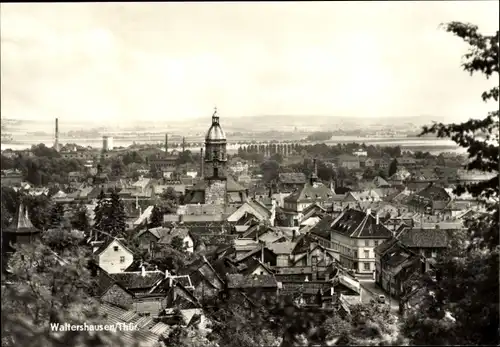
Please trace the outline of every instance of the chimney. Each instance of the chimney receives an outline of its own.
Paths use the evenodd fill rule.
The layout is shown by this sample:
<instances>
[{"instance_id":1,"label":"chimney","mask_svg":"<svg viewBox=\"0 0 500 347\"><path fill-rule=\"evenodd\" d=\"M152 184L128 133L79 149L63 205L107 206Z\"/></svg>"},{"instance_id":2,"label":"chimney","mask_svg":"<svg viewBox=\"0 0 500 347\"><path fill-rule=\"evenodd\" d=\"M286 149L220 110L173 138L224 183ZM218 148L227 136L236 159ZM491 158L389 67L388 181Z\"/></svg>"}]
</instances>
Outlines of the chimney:
<instances>
[{"instance_id":1,"label":"chimney","mask_svg":"<svg viewBox=\"0 0 500 347\"><path fill-rule=\"evenodd\" d=\"M185 137L183 137L182 140L182 153L186 152L185 151Z\"/></svg>"},{"instance_id":2,"label":"chimney","mask_svg":"<svg viewBox=\"0 0 500 347\"><path fill-rule=\"evenodd\" d=\"M165 151L168 155L168 133L166 133L165 136Z\"/></svg>"},{"instance_id":3,"label":"chimney","mask_svg":"<svg viewBox=\"0 0 500 347\"><path fill-rule=\"evenodd\" d=\"M141 265L141 276L144 277L146 276L146 272L145 267L144 265Z\"/></svg>"},{"instance_id":4,"label":"chimney","mask_svg":"<svg viewBox=\"0 0 500 347\"><path fill-rule=\"evenodd\" d=\"M202 147L200 150L200 177L204 177L204 152Z\"/></svg>"},{"instance_id":5,"label":"chimney","mask_svg":"<svg viewBox=\"0 0 500 347\"><path fill-rule=\"evenodd\" d=\"M376 217L376 225L380 224L379 223L379 215L377 212Z\"/></svg>"},{"instance_id":6,"label":"chimney","mask_svg":"<svg viewBox=\"0 0 500 347\"><path fill-rule=\"evenodd\" d=\"M54 149L57 151L59 151L59 131L58 122L58 118L56 118L55 121L55 136Z\"/></svg>"},{"instance_id":7,"label":"chimney","mask_svg":"<svg viewBox=\"0 0 500 347\"><path fill-rule=\"evenodd\" d=\"M316 158L314 159L313 160L313 170L311 174L310 180L310 184L313 185L315 183L316 183L318 177L317 176L317 162Z\"/></svg>"},{"instance_id":8,"label":"chimney","mask_svg":"<svg viewBox=\"0 0 500 347\"><path fill-rule=\"evenodd\" d=\"M167 278L171 277L169 271L167 270L165 270L165 278Z\"/></svg>"},{"instance_id":9,"label":"chimney","mask_svg":"<svg viewBox=\"0 0 500 347\"><path fill-rule=\"evenodd\" d=\"M367 216L371 214L371 208L367 208L366 210L366 214Z\"/></svg>"}]
</instances>

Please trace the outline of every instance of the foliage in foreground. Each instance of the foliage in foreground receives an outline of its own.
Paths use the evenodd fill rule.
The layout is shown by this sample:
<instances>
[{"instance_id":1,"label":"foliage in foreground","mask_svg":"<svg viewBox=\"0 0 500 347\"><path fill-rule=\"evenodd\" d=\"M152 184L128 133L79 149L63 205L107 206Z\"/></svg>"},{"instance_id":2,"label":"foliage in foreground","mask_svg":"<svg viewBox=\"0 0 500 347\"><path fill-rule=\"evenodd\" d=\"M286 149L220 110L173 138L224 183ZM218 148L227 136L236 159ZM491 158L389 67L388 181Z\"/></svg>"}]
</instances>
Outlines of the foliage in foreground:
<instances>
[{"instance_id":1,"label":"foliage in foreground","mask_svg":"<svg viewBox=\"0 0 500 347\"><path fill-rule=\"evenodd\" d=\"M440 137L449 137L458 144L468 150L469 160L466 169L497 173L494 178L480 183L457 187L455 193L459 194L466 191L485 202L488 209L488 214L467 223L468 231L464 242L457 242L438 260L434 276L424 276L422 283L427 290L422 303L411 312L405 321L404 331L413 344L452 345L499 345L499 313L498 309L499 295L498 287L499 283L498 263L499 257L499 208L498 204L499 190L498 170L499 166L499 110L490 112L484 119L474 119L458 124L435 124L431 127L425 127L422 134L433 133ZM482 36L475 25L453 22L446 25L446 30L461 38L470 45L470 50L465 56L464 69L471 74L481 72L488 78L498 76L499 31L492 37ZM498 102L499 90L498 84L482 95L484 102L491 99Z\"/></svg>"}]
</instances>

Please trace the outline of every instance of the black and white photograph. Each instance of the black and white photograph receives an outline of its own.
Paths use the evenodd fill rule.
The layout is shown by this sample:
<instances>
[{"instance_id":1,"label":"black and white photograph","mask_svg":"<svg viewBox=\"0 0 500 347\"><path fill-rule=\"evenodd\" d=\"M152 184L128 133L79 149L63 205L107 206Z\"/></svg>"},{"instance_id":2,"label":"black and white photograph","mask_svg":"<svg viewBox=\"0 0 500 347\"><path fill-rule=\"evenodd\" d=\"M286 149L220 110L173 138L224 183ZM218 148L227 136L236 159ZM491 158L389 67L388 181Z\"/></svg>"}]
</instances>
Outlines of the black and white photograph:
<instances>
[{"instance_id":1,"label":"black and white photograph","mask_svg":"<svg viewBox=\"0 0 500 347\"><path fill-rule=\"evenodd\" d=\"M0 4L1 163L1 347L308 347L345 346L500 345L499 86L499 0L456 1L73 2L16 2Z\"/></svg>"}]
</instances>

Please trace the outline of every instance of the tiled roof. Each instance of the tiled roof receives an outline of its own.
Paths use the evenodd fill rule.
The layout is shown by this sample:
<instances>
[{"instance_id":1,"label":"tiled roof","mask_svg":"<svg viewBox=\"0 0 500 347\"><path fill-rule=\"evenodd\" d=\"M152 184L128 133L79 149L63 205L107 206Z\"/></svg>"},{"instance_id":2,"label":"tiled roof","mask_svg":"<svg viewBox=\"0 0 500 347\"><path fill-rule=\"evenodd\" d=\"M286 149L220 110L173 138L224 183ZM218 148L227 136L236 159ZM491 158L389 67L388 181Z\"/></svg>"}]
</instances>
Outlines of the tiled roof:
<instances>
[{"instance_id":1,"label":"tiled roof","mask_svg":"<svg viewBox=\"0 0 500 347\"><path fill-rule=\"evenodd\" d=\"M261 217L261 219L265 219L270 217L271 215L271 211L265 206L260 202L255 200L250 199L246 201L246 204L250 205L258 214L259 215L256 217Z\"/></svg>"},{"instance_id":2,"label":"tiled roof","mask_svg":"<svg viewBox=\"0 0 500 347\"><path fill-rule=\"evenodd\" d=\"M176 237L183 239L189 235L189 231L187 228L183 227L174 227L167 233L162 233L162 237L159 241L159 243L164 244L171 244L172 240Z\"/></svg>"},{"instance_id":3,"label":"tiled roof","mask_svg":"<svg viewBox=\"0 0 500 347\"><path fill-rule=\"evenodd\" d=\"M413 254L409 253L402 249L398 249L388 254L389 258L385 261L386 266L391 267L396 267L411 257Z\"/></svg>"},{"instance_id":4,"label":"tiled roof","mask_svg":"<svg viewBox=\"0 0 500 347\"><path fill-rule=\"evenodd\" d=\"M184 215L216 215L223 214L226 207L222 205L208 204L190 204L184 205L179 206L177 213Z\"/></svg>"},{"instance_id":5,"label":"tiled roof","mask_svg":"<svg viewBox=\"0 0 500 347\"><path fill-rule=\"evenodd\" d=\"M238 272L243 275L246 276L250 275L260 266L264 267L269 273L273 272L264 264L254 257L250 257L245 261L239 264L238 267Z\"/></svg>"},{"instance_id":6,"label":"tiled roof","mask_svg":"<svg viewBox=\"0 0 500 347\"><path fill-rule=\"evenodd\" d=\"M296 245L296 242L281 242L277 243L272 243L266 246L268 248L276 254L279 255L283 255L283 254L287 255L291 254Z\"/></svg>"},{"instance_id":7,"label":"tiled roof","mask_svg":"<svg viewBox=\"0 0 500 347\"><path fill-rule=\"evenodd\" d=\"M238 270L235 264L229 259L225 257L221 257L223 258L218 259L212 263L212 266L215 271L219 276L221 278L225 281L227 280L227 274L234 274L238 273Z\"/></svg>"},{"instance_id":8,"label":"tiled roof","mask_svg":"<svg viewBox=\"0 0 500 347\"><path fill-rule=\"evenodd\" d=\"M228 288L232 289L255 288L277 288L277 282L274 276L270 275L265 275L245 276L241 274L230 274L226 277L228 282L227 284Z\"/></svg>"},{"instance_id":9,"label":"tiled roof","mask_svg":"<svg viewBox=\"0 0 500 347\"><path fill-rule=\"evenodd\" d=\"M164 279L165 275L159 271L146 271L145 276L143 276L141 272L125 272L121 273L109 274L110 278L125 288L130 290L135 289L145 289L150 288Z\"/></svg>"},{"instance_id":10,"label":"tiled roof","mask_svg":"<svg viewBox=\"0 0 500 347\"><path fill-rule=\"evenodd\" d=\"M399 241L396 237L392 238L383 242L376 247L374 249L374 253L382 255L393 246L399 242Z\"/></svg>"},{"instance_id":11,"label":"tiled roof","mask_svg":"<svg viewBox=\"0 0 500 347\"><path fill-rule=\"evenodd\" d=\"M389 184L386 180L379 176L378 176L373 179L373 183L374 183L376 187L387 186L389 186Z\"/></svg>"},{"instance_id":12,"label":"tiled roof","mask_svg":"<svg viewBox=\"0 0 500 347\"><path fill-rule=\"evenodd\" d=\"M123 340L128 342L130 346L135 346L137 342L139 347L154 347L158 342L160 335L148 329L154 325L154 320L150 317L143 317L145 318L149 318L147 322L142 322L142 324L138 324L139 330L133 331L128 331L126 330L120 331L120 336ZM126 321L122 318L126 313L130 312L107 303L101 303L99 306L99 311L104 317L106 324L128 323L131 322L137 324L140 318L138 316L134 316L132 320ZM148 323L150 324L143 324Z\"/></svg>"},{"instance_id":13,"label":"tiled roof","mask_svg":"<svg viewBox=\"0 0 500 347\"><path fill-rule=\"evenodd\" d=\"M450 200L450 196L449 195L444 188L436 186L437 185L429 185L428 187L422 190L415 195L431 200L436 201L440 200L444 201L448 201Z\"/></svg>"},{"instance_id":14,"label":"tiled roof","mask_svg":"<svg viewBox=\"0 0 500 347\"><path fill-rule=\"evenodd\" d=\"M355 209L349 209L342 214L331 227L333 231L339 234L354 238L389 238L392 236L392 232L382 224L376 222L376 218L372 215Z\"/></svg>"},{"instance_id":15,"label":"tiled roof","mask_svg":"<svg viewBox=\"0 0 500 347\"><path fill-rule=\"evenodd\" d=\"M310 234L305 234L301 236L300 236L296 243L296 244L291 254L297 255L305 252L313 246L311 246L315 241L315 237Z\"/></svg>"},{"instance_id":16,"label":"tiled roof","mask_svg":"<svg viewBox=\"0 0 500 347\"><path fill-rule=\"evenodd\" d=\"M229 245L234 243L234 239L238 236L237 235L225 234L197 234L195 237L200 241L206 246L213 245L219 245L223 244L225 245Z\"/></svg>"},{"instance_id":17,"label":"tiled roof","mask_svg":"<svg viewBox=\"0 0 500 347\"><path fill-rule=\"evenodd\" d=\"M396 237L406 246L410 248L446 248L448 245L449 236L447 231L442 229L420 229L406 227Z\"/></svg>"},{"instance_id":18,"label":"tiled roof","mask_svg":"<svg viewBox=\"0 0 500 347\"><path fill-rule=\"evenodd\" d=\"M227 192L244 192L246 189L243 187L232 178L229 174L226 180L226 188ZM194 185L194 187L189 189L189 191L203 191L203 193L208 186L208 182L204 180L201 181Z\"/></svg>"},{"instance_id":19,"label":"tiled roof","mask_svg":"<svg viewBox=\"0 0 500 347\"><path fill-rule=\"evenodd\" d=\"M331 226L335 220L331 215L327 215L309 230L310 233L318 236L324 239L330 240L330 236Z\"/></svg>"},{"instance_id":20,"label":"tiled roof","mask_svg":"<svg viewBox=\"0 0 500 347\"><path fill-rule=\"evenodd\" d=\"M281 183L288 184L305 184L307 180L306 175L303 173L280 173L279 176L279 180Z\"/></svg>"},{"instance_id":21,"label":"tiled roof","mask_svg":"<svg viewBox=\"0 0 500 347\"><path fill-rule=\"evenodd\" d=\"M286 202L304 202L325 201L333 197L334 193L326 186L320 183L316 183L312 185L310 183L306 183L300 190L290 195L283 200Z\"/></svg>"},{"instance_id":22,"label":"tiled roof","mask_svg":"<svg viewBox=\"0 0 500 347\"><path fill-rule=\"evenodd\" d=\"M302 219L304 220L308 218L316 215L321 216L326 212L326 209L316 203L314 203L306 207L302 212L303 217Z\"/></svg>"}]
</instances>

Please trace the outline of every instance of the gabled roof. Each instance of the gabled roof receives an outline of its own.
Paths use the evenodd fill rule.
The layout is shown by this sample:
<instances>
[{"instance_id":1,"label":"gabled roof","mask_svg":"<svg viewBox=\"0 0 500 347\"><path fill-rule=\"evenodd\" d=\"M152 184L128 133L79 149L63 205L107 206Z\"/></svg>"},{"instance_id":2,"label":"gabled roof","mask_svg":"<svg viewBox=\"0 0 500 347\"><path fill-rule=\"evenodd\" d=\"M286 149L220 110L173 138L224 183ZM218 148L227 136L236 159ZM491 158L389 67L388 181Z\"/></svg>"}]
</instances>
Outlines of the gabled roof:
<instances>
[{"instance_id":1,"label":"gabled roof","mask_svg":"<svg viewBox=\"0 0 500 347\"><path fill-rule=\"evenodd\" d=\"M110 245L114 243L118 243L120 246L131 254L134 254L129 248L125 246L123 242L119 241L121 240L117 238L112 238L105 242L94 252L94 256L98 256L104 252Z\"/></svg>"},{"instance_id":2,"label":"gabled roof","mask_svg":"<svg viewBox=\"0 0 500 347\"><path fill-rule=\"evenodd\" d=\"M428 199L434 201L449 201L451 198L448 193L443 187L439 187L431 183L428 187L415 194L417 196Z\"/></svg>"},{"instance_id":3,"label":"gabled roof","mask_svg":"<svg viewBox=\"0 0 500 347\"><path fill-rule=\"evenodd\" d=\"M354 209L349 209L336 219L331 228L336 233L353 238L388 238L392 237L392 232L386 227L379 222L377 224L377 220L371 213L367 213Z\"/></svg>"},{"instance_id":4,"label":"gabled roof","mask_svg":"<svg viewBox=\"0 0 500 347\"><path fill-rule=\"evenodd\" d=\"M171 229L170 228L156 227L157 228L152 228L146 231L148 231L159 240L166 236L170 234Z\"/></svg>"},{"instance_id":5,"label":"gabled roof","mask_svg":"<svg viewBox=\"0 0 500 347\"><path fill-rule=\"evenodd\" d=\"M390 185L386 180L379 176L377 176L373 179L373 183L374 183L376 187L390 186Z\"/></svg>"},{"instance_id":6,"label":"gabled roof","mask_svg":"<svg viewBox=\"0 0 500 347\"><path fill-rule=\"evenodd\" d=\"M269 273L267 274L271 274L273 273L271 269L266 265L261 262L261 261L254 257L252 257L247 260L239 264L238 268L238 273L243 274L241 275L247 276L251 274L257 269L261 266Z\"/></svg>"},{"instance_id":7,"label":"gabled roof","mask_svg":"<svg viewBox=\"0 0 500 347\"><path fill-rule=\"evenodd\" d=\"M406 227L397 235L397 238L406 246L410 248L444 248L448 247L449 235L447 230L439 229L421 229Z\"/></svg>"},{"instance_id":8,"label":"gabled roof","mask_svg":"<svg viewBox=\"0 0 500 347\"><path fill-rule=\"evenodd\" d=\"M309 230L310 233L318 236L324 239L330 240L330 236L331 226L335 220L331 215L327 215Z\"/></svg>"},{"instance_id":9,"label":"gabled roof","mask_svg":"<svg viewBox=\"0 0 500 347\"><path fill-rule=\"evenodd\" d=\"M263 275L247 276L240 274L231 274L227 276L228 280L227 286L231 289L257 288L277 288L278 284L274 276L270 275Z\"/></svg>"},{"instance_id":10,"label":"gabled roof","mask_svg":"<svg viewBox=\"0 0 500 347\"><path fill-rule=\"evenodd\" d=\"M316 214L320 215L326 212L326 209L321 206L317 203L314 203L308 206L302 211L303 219L305 219L315 215Z\"/></svg>"},{"instance_id":11,"label":"gabled roof","mask_svg":"<svg viewBox=\"0 0 500 347\"><path fill-rule=\"evenodd\" d=\"M164 280L165 276L163 272L159 271L147 271L143 274L144 273L140 272L124 272L120 273L108 274L108 275L114 282L118 283L123 287L129 290L146 289L150 289L160 282Z\"/></svg>"},{"instance_id":12,"label":"gabled roof","mask_svg":"<svg viewBox=\"0 0 500 347\"><path fill-rule=\"evenodd\" d=\"M293 250L291 254L296 255L307 252L308 250L312 250L317 247L321 247L315 242L317 242L317 238L309 233L308 233L299 237Z\"/></svg>"},{"instance_id":13,"label":"gabled roof","mask_svg":"<svg viewBox=\"0 0 500 347\"><path fill-rule=\"evenodd\" d=\"M314 183L312 186L310 183L306 183L302 188L283 199L286 202L290 202L294 203L299 202L306 202L325 201L332 198L334 194L328 187L320 183Z\"/></svg>"},{"instance_id":14,"label":"gabled roof","mask_svg":"<svg viewBox=\"0 0 500 347\"><path fill-rule=\"evenodd\" d=\"M374 249L374 253L383 256L388 250L399 242L400 241L396 238L394 237L390 239L383 242L376 247Z\"/></svg>"}]
</instances>

